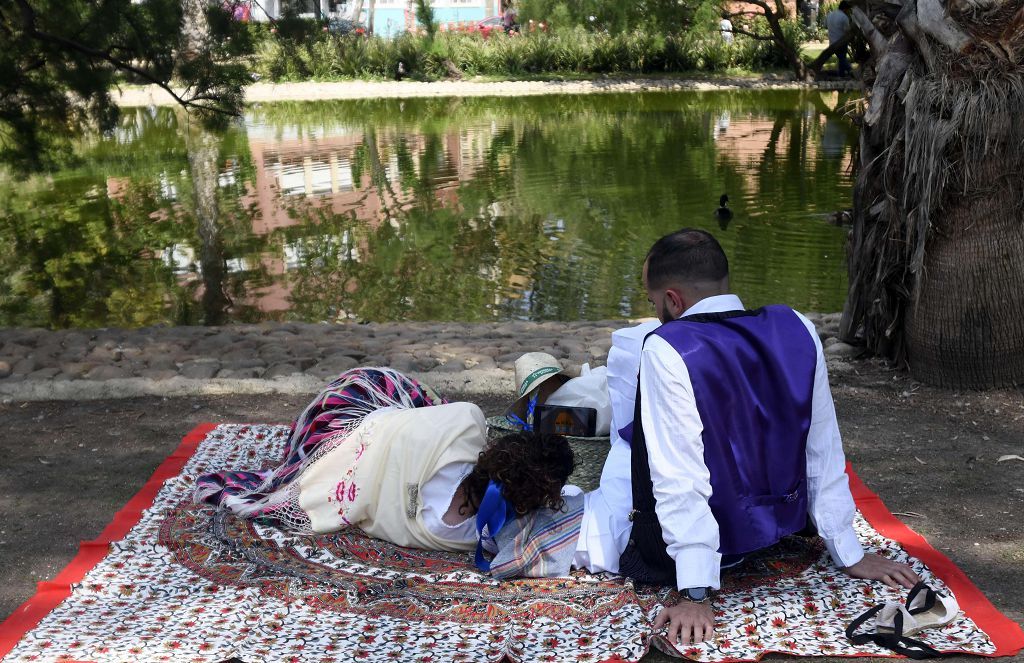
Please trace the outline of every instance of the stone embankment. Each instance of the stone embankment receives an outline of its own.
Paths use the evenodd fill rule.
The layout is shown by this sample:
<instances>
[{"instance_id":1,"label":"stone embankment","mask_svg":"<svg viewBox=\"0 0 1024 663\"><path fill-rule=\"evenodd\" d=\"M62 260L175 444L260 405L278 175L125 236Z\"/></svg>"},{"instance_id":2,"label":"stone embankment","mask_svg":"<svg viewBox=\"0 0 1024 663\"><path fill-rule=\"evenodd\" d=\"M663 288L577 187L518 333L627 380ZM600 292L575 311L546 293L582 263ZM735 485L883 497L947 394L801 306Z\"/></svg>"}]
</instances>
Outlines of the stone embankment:
<instances>
[{"instance_id":1,"label":"stone embankment","mask_svg":"<svg viewBox=\"0 0 1024 663\"><path fill-rule=\"evenodd\" d=\"M415 322L355 324L266 323L211 327L168 327L76 330L0 329L0 397L13 400L72 399L207 393L309 393L340 373L356 366L383 365L429 380L432 385L461 388L474 387L482 391L511 391L513 362L524 352L545 351L559 359L567 369L576 370L584 363L604 365L613 331L632 323L622 320L593 322L419 323ZM810 314L822 338L832 371L844 371L843 361L855 355L857 350L837 340L839 314Z\"/></svg>"}]
</instances>

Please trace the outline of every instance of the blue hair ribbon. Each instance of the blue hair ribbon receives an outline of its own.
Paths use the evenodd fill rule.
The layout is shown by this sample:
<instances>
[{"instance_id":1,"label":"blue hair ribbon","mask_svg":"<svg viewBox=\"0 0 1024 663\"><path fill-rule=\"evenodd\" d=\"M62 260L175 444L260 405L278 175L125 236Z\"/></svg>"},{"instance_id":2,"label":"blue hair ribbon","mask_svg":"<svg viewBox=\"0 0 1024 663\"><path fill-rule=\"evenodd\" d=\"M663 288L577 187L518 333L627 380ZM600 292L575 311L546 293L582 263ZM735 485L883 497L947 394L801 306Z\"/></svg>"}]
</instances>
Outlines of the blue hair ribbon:
<instances>
[{"instance_id":1,"label":"blue hair ribbon","mask_svg":"<svg viewBox=\"0 0 1024 663\"><path fill-rule=\"evenodd\" d=\"M532 424L534 412L539 398L539 392L536 390L527 403L526 414L525 420L517 415L513 413L506 414L506 420L511 424L519 427L524 431L533 431L533 424Z\"/></svg>"},{"instance_id":2,"label":"blue hair ribbon","mask_svg":"<svg viewBox=\"0 0 1024 663\"><path fill-rule=\"evenodd\" d=\"M487 573L490 569L490 561L484 558L483 539L483 530L486 525L489 538L494 539L508 520L515 517L510 506L501 491L501 484L491 480L488 485L476 516L476 527L478 535L478 543L475 558L475 565L482 571Z\"/></svg>"}]
</instances>

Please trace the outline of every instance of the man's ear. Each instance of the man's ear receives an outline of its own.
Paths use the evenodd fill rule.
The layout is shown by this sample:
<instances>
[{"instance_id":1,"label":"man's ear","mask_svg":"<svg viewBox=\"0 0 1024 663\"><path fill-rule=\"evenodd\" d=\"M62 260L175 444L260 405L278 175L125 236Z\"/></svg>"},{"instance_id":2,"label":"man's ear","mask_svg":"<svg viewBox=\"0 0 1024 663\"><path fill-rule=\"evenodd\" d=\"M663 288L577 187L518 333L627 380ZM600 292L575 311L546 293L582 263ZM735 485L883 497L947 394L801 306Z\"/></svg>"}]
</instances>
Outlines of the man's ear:
<instances>
[{"instance_id":1,"label":"man's ear","mask_svg":"<svg viewBox=\"0 0 1024 663\"><path fill-rule=\"evenodd\" d=\"M679 318L689 307L686 299L682 292L675 288L668 288L665 293L668 311L673 319Z\"/></svg>"}]
</instances>

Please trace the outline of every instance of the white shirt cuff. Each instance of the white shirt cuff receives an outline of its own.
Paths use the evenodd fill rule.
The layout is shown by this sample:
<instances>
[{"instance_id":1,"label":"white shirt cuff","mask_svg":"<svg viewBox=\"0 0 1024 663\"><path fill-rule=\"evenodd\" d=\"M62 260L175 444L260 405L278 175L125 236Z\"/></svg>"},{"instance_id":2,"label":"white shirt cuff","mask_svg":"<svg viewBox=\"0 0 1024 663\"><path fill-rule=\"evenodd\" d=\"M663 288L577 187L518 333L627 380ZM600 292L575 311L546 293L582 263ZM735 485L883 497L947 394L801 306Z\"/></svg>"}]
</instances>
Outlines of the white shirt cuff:
<instances>
[{"instance_id":1,"label":"white shirt cuff","mask_svg":"<svg viewBox=\"0 0 1024 663\"><path fill-rule=\"evenodd\" d=\"M714 590L720 589L721 556L718 552L703 548L688 548L678 552L675 558L677 586L678 589L706 587L710 587Z\"/></svg>"},{"instance_id":2,"label":"white shirt cuff","mask_svg":"<svg viewBox=\"0 0 1024 663\"><path fill-rule=\"evenodd\" d=\"M863 558L864 554L862 547L853 528L850 527L833 538L827 538L823 537L824 543L834 562L839 567L849 567L858 562Z\"/></svg>"}]
</instances>

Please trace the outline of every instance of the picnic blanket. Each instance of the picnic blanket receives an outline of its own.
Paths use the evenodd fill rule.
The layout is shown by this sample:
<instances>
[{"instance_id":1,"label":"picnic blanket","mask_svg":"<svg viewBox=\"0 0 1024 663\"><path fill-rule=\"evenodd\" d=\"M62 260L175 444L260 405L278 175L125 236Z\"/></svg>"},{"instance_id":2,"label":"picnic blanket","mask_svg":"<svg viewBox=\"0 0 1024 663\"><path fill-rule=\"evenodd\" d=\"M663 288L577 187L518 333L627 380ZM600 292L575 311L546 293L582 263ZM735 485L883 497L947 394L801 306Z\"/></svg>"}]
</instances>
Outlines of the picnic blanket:
<instances>
[{"instance_id":1,"label":"picnic blanket","mask_svg":"<svg viewBox=\"0 0 1024 663\"><path fill-rule=\"evenodd\" d=\"M41 583L37 594L0 625L0 655L4 661L222 661L235 657L247 662L414 661L637 661L652 647L700 661L752 661L771 651L804 656L885 656L890 652L870 646L852 647L842 633L847 623L868 606L901 597L879 583L855 580L835 571L818 539L787 538L768 554L756 556L725 575L723 590L716 600L718 630L713 641L677 651L651 628L652 621L671 588L643 587L614 576L577 573L567 578L498 582L476 571L467 553L441 553L402 548L349 531L317 536L299 536L190 501L197 476L226 467L259 470L281 463L289 428L266 425L203 425L192 432L95 542L84 543L78 556L53 582ZM952 591L966 613L947 627L922 634L921 638L938 649L990 656L1014 654L1024 643L1020 627L999 613L952 563L894 518L852 473L854 495L859 507L855 530L867 548L910 563L935 589Z\"/></svg>"}]
</instances>

